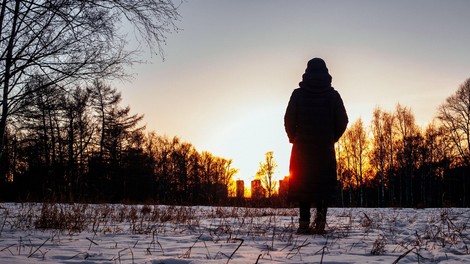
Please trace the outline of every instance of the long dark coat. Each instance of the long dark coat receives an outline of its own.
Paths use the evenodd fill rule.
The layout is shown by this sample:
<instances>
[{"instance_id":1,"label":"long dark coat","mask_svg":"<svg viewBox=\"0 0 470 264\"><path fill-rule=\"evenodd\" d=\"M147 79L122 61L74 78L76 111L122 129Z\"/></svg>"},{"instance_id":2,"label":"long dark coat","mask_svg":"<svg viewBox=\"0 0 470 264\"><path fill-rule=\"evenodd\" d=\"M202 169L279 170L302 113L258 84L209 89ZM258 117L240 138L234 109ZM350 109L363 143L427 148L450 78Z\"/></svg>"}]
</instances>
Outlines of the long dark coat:
<instances>
[{"instance_id":1,"label":"long dark coat","mask_svg":"<svg viewBox=\"0 0 470 264\"><path fill-rule=\"evenodd\" d=\"M289 140L293 144L290 162L289 193L289 201L302 201L317 202L332 199L336 192L337 181L336 172L336 162L334 145L345 131L348 119L343 102L338 92L331 87L331 75L328 81L310 78L306 72L300 86L301 88L295 89L292 94L285 115L285 127Z\"/></svg>"}]
</instances>

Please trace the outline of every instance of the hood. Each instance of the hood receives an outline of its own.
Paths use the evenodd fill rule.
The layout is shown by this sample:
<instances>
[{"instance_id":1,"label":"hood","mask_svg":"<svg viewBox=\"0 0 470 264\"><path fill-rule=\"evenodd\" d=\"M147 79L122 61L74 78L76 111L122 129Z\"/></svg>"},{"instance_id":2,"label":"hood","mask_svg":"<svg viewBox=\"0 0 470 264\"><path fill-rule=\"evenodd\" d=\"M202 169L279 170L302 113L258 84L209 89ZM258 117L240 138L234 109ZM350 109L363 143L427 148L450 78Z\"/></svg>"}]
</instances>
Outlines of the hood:
<instances>
[{"instance_id":1,"label":"hood","mask_svg":"<svg viewBox=\"0 0 470 264\"><path fill-rule=\"evenodd\" d=\"M302 80L299 84L300 88L302 88L312 92L324 92L333 89L331 86L332 78L328 71L326 64L322 59L318 58L314 58L309 61L306 68L305 72L302 76Z\"/></svg>"}]
</instances>

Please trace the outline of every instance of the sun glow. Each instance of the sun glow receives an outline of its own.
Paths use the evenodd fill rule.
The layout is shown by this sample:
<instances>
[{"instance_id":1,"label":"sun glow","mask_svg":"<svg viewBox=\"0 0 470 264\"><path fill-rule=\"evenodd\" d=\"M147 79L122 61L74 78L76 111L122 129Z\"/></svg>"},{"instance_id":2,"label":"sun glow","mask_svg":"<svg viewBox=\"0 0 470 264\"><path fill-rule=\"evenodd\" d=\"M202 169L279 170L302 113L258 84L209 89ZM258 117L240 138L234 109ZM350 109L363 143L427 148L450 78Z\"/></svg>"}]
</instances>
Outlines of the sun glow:
<instances>
[{"instance_id":1,"label":"sun glow","mask_svg":"<svg viewBox=\"0 0 470 264\"><path fill-rule=\"evenodd\" d=\"M288 173L288 165L290 153L290 145L285 134L283 124L284 105L275 107L258 107L250 108L246 107L218 124L218 128L209 137L203 147L218 156L228 158L233 160L233 167L239 169L239 172L234 176L234 180L239 179L244 180L245 188L249 188L252 180L254 180L259 167L260 162L264 161L266 152L270 151L274 151L274 158L278 166L273 178L278 181L284 178Z\"/></svg>"}]
</instances>

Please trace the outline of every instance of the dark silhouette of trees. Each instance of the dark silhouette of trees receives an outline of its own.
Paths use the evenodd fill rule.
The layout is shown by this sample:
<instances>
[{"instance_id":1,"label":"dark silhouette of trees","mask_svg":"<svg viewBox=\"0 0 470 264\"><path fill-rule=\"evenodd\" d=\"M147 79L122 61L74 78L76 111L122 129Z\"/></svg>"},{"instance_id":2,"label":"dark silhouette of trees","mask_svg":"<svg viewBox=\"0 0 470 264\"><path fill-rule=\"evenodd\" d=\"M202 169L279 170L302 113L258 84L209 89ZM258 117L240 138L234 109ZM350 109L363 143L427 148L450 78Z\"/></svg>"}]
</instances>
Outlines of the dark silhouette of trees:
<instances>
[{"instance_id":1,"label":"dark silhouette of trees","mask_svg":"<svg viewBox=\"0 0 470 264\"><path fill-rule=\"evenodd\" d=\"M238 170L230 167L232 161L223 158L217 157L206 151L198 152L190 143L182 142L179 138L175 137L171 139L165 136L159 136L154 133L150 133L147 140L147 152L154 162L154 167L156 191L154 198L155 200L167 203L192 203L215 204L225 202L228 197L228 192L230 187L233 183L233 177Z\"/></svg>"},{"instance_id":2,"label":"dark silhouette of trees","mask_svg":"<svg viewBox=\"0 0 470 264\"><path fill-rule=\"evenodd\" d=\"M359 127L360 119L349 128L336 146L338 157L338 177L341 183L341 205L360 205L364 194L365 206L413 206L417 207L430 206L468 206L468 193L470 172L468 163L469 155L470 101L470 78L459 87L456 93L452 95L439 107L436 119L424 129L417 126L410 108L398 104L393 113L385 111L377 107L374 111L370 129L370 139L360 140L360 135L368 135L363 128L361 133ZM362 159L359 153L364 149L369 149ZM366 177L358 177L361 173L361 168L366 168L363 172ZM345 193L349 194L349 199L346 199ZM366 162L361 166L361 160Z\"/></svg>"},{"instance_id":3,"label":"dark silhouette of trees","mask_svg":"<svg viewBox=\"0 0 470 264\"><path fill-rule=\"evenodd\" d=\"M41 89L34 89L34 85L42 85L39 77L26 88L32 91L22 100L23 107L13 115L13 122L9 126L16 128L8 134L11 139L5 152L8 180L4 182L6 188L2 188L0 199L21 200L21 199L41 201L45 200L71 202L131 202L156 201L168 203L222 203L227 201L230 188L233 188L233 177L239 170L231 168L232 160L214 156L208 152L198 152L193 145L176 137L171 139L152 132L146 134L144 126L140 125L143 119L143 115L131 114L130 107L121 107L121 94L103 81L97 80L86 86L71 85L68 89L60 89L51 85Z\"/></svg>"},{"instance_id":4,"label":"dark silhouette of trees","mask_svg":"<svg viewBox=\"0 0 470 264\"><path fill-rule=\"evenodd\" d=\"M418 127L416 126L414 116L410 108L404 107L398 104L396 108L395 117L396 122L395 123L397 133L396 144L396 166L398 170L399 196L399 200L400 204L410 206L414 204L413 187L413 177L415 177L415 169L419 166L418 161L418 149L421 135Z\"/></svg>"},{"instance_id":5,"label":"dark silhouette of trees","mask_svg":"<svg viewBox=\"0 0 470 264\"><path fill-rule=\"evenodd\" d=\"M67 0L37 1L14 0L2 0L0 8L0 103L1 107L0 124L0 157L3 161L0 168L0 184L5 181L4 175L8 172L5 162L4 151L8 146L8 126L11 116L20 111L26 99L34 94L39 96L41 89L50 93L52 88L70 90L70 84L80 85L94 79L120 78L125 76L124 65L135 62L135 51L126 49L126 35L119 29L126 25L133 26L139 34L135 34L139 41L144 41L152 51L157 51L162 54L161 45L165 40L165 34L177 29L173 23L178 19L177 7L170 0L144 0L140 1L126 0L68 1ZM51 157L57 153L54 144L67 144L63 142L55 141L41 151L50 152L46 162L52 162ZM50 126L48 130L57 129ZM59 116L49 116L54 119Z\"/></svg>"},{"instance_id":6,"label":"dark silhouette of trees","mask_svg":"<svg viewBox=\"0 0 470 264\"><path fill-rule=\"evenodd\" d=\"M145 127L140 125L143 115L131 114L130 107L121 107L121 94L106 83L105 79L125 77L124 65L136 62L136 51L126 49L126 32L121 28L130 27L135 28L137 41L163 57L162 45L168 33L178 30L174 23L179 17L176 6L169 0L145 0L141 1L125 0L70 1L60 0L46 1L2 0L0 8L0 72L1 106L0 129L0 192L3 199L55 200L60 201L139 201L150 200L170 202L212 202L225 200L236 170L231 167L231 160L216 157L207 152L200 154L190 143L182 142L177 138L170 139L151 133L145 134Z\"/></svg>"},{"instance_id":7,"label":"dark silhouette of trees","mask_svg":"<svg viewBox=\"0 0 470 264\"><path fill-rule=\"evenodd\" d=\"M444 104L441 105L438 110L438 118L443 128L443 131L450 142L450 151L452 158L454 170L452 172L454 177L464 184L461 185L462 189L458 193L462 192L462 203L466 205L468 202L469 175L470 161L470 78L461 84L456 93L447 98Z\"/></svg>"},{"instance_id":8,"label":"dark silhouette of trees","mask_svg":"<svg viewBox=\"0 0 470 264\"><path fill-rule=\"evenodd\" d=\"M344 168L340 174L342 179L346 181L346 186L357 186L359 189L359 206L364 206L364 190L368 176L366 172L367 156L368 146L365 128L361 119L359 119L348 129L347 129L340 142L342 151L338 155L343 163L339 166ZM350 201L353 199L351 192Z\"/></svg>"},{"instance_id":9,"label":"dark silhouette of trees","mask_svg":"<svg viewBox=\"0 0 470 264\"><path fill-rule=\"evenodd\" d=\"M95 137L98 147L93 148L93 169L89 172L96 177L104 180L101 182L108 182L103 188L110 186L122 185L121 190L113 190L110 195L116 200L121 200L126 197L129 181L128 175L124 172L128 170L128 161L140 152L142 147L140 139L141 138L145 127L137 125L142 121L143 116L135 114L131 116L129 107L122 108L119 104L121 101L121 95L116 90L101 82L95 81L92 86L87 89L90 94L90 103L95 111L94 118L96 124L95 128L99 136Z\"/></svg>"},{"instance_id":10,"label":"dark silhouette of trees","mask_svg":"<svg viewBox=\"0 0 470 264\"><path fill-rule=\"evenodd\" d=\"M215 156L206 151L198 152L191 143L145 131L142 115L132 114L130 108L121 106L121 94L102 80L95 80L86 84L61 87L51 84L39 90L34 87L43 85L44 80L38 77L30 80L25 87L26 95L11 116L3 159L5 176L0 195L2 200L13 200L81 202L141 202L150 201L164 203L197 204L226 204L230 202L228 196L235 193L233 177L238 170L232 167L232 160ZM349 206L468 206L469 170L464 153L468 150L466 121L469 113L456 106L457 98L467 98L460 92L467 86L463 85L439 108L437 118L423 130L417 126L410 108L398 104L392 113L378 108L374 111L370 129L359 119L351 125L336 146L338 177L340 184L340 200L336 205ZM280 203L287 204L274 195L276 184L272 177L277 166L272 152L267 152L257 174L266 190L271 190L271 200L252 201L254 205Z\"/></svg>"},{"instance_id":11,"label":"dark silhouette of trees","mask_svg":"<svg viewBox=\"0 0 470 264\"><path fill-rule=\"evenodd\" d=\"M457 154L456 158L458 158L457 162L463 165L470 166L470 77L459 87L456 93L447 98L444 104L441 105L438 110L438 118L445 131L452 143L453 151Z\"/></svg>"},{"instance_id":12,"label":"dark silhouette of trees","mask_svg":"<svg viewBox=\"0 0 470 264\"><path fill-rule=\"evenodd\" d=\"M432 122L425 130L421 153L422 153L421 167L419 168L418 172L420 179L420 189L419 191L420 195L418 203L425 205L438 205L441 201L442 188L441 190L444 177L446 171L449 171L449 163L450 159L448 156L448 142L442 128L437 126L436 122Z\"/></svg>"},{"instance_id":13,"label":"dark silhouette of trees","mask_svg":"<svg viewBox=\"0 0 470 264\"><path fill-rule=\"evenodd\" d=\"M384 111L378 107L373 111L372 128L372 133L373 139L372 146L372 150L370 154L370 164L376 173L375 177L376 177L380 184L379 195L379 204L384 207L386 203L386 193L385 195L386 186L389 186L389 178L393 165L394 158L393 157L393 128L394 118L392 114Z\"/></svg>"}]
</instances>

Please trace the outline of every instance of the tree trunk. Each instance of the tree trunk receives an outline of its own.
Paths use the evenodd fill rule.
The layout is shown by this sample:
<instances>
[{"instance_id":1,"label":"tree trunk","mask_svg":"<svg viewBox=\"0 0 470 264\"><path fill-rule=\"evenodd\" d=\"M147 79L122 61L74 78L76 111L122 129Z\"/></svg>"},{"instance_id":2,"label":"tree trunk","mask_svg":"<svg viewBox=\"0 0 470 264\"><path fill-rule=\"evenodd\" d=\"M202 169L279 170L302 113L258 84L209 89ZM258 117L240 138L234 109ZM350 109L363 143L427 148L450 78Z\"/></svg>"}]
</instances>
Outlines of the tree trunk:
<instances>
[{"instance_id":1,"label":"tree trunk","mask_svg":"<svg viewBox=\"0 0 470 264\"><path fill-rule=\"evenodd\" d=\"M0 120L0 174L0 182L2 183L5 181L6 169L3 162L4 158L3 156L6 143L6 128L8 113L9 87L10 85L11 73L10 73L13 62L13 54L14 40L17 33L16 30L19 12L20 5L20 1L16 0L13 16L11 33L10 34L7 48L5 64L5 69L3 85L3 91L1 103L2 103L2 112ZM2 30L3 28L3 21L6 5L6 1L4 1L2 5L1 16L2 20Z\"/></svg>"}]
</instances>

